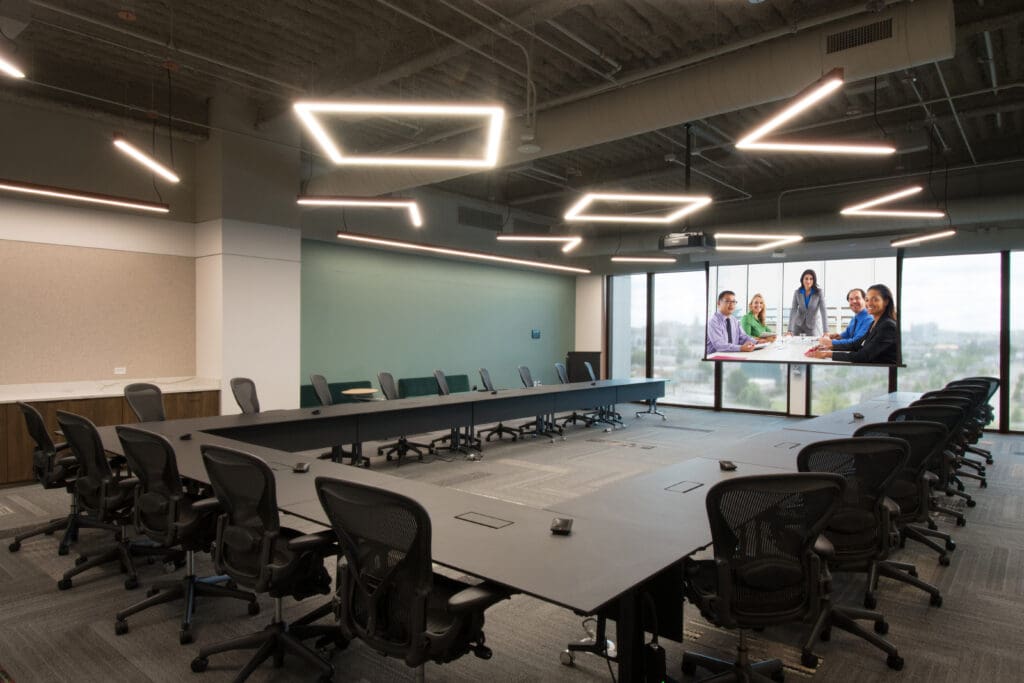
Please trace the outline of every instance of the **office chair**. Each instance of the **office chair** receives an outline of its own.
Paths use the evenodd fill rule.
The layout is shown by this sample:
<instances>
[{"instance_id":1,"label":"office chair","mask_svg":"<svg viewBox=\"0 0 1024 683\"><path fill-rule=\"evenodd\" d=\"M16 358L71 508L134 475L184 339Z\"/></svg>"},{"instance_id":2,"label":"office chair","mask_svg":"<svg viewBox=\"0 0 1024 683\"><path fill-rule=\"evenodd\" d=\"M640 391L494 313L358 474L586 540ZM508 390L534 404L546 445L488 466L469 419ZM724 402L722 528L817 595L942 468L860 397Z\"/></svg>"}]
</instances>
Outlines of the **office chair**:
<instances>
[{"instance_id":1,"label":"office chair","mask_svg":"<svg viewBox=\"0 0 1024 683\"><path fill-rule=\"evenodd\" d=\"M311 374L309 378L317 398L322 406L330 406L334 403L329 386L324 376L319 374Z\"/></svg>"},{"instance_id":2,"label":"office chair","mask_svg":"<svg viewBox=\"0 0 1024 683\"><path fill-rule=\"evenodd\" d=\"M547 436L553 440L553 435L556 433L564 437L564 429L553 421L553 415L538 415L534 421L525 424L520 427L521 435ZM523 384L524 388L532 388L536 384L532 377L532 373L528 367L524 365L517 366L518 373Z\"/></svg>"},{"instance_id":3,"label":"office chair","mask_svg":"<svg viewBox=\"0 0 1024 683\"><path fill-rule=\"evenodd\" d=\"M129 574L124 583L126 590L138 587L138 577L132 558L136 556L151 556L169 557L180 556L180 553L169 549L135 544L129 541L127 533L132 511L133 490L138 481L118 476L112 471L95 425L85 417L57 410L57 420L78 463L79 473L74 483L79 515L78 526L114 532L116 543L89 557L82 555L76 559L75 566L64 573L57 585L61 591L73 587L73 577L91 568L112 562L119 562L121 571Z\"/></svg>"},{"instance_id":4,"label":"office chair","mask_svg":"<svg viewBox=\"0 0 1024 683\"><path fill-rule=\"evenodd\" d=\"M509 434L515 442L520 435L520 430L508 427L500 423L495 427L479 430L477 432L477 437L483 437L486 435L485 441L490 441L493 436L497 435L498 439L501 440L504 434ZM480 368L479 373L484 390L493 393L498 393L491 379L489 372L486 368Z\"/></svg>"},{"instance_id":5,"label":"office chair","mask_svg":"<svg viewBox=\"0 0 1024 683\"><path fill-rule=\"evenodd\" d=\"M140 422L162 421L166 419L162 396L162 392L158 386L146 383L132 383L124 387L124 397Z\"/></svg>"},{"instance_id":6,"label":"office chair","mask_svg":"<svg viewBox=\"0 0 1024 683\"><path fill-rule=\"evenodd\" d=\"M970 400L961 396L945 395L919 399L910 406L919 406L936 405L945 406L957 410L957 418L947 425L949 432L946 449L952 457L952 481L956 488L954 495L961 496L968 500L968 506L973 507L973 500L965 491L963 479L973 479L979 481L980 488L987 488L987 482L984 466L976 461L971 461L965 457L965 448L968 443L971 417ZM966 471L963 467L972 467L974 471Z\"/></svg>"},{"instance_id":7,"label":"office chair","mask_svg":"<svg viewBox=\"0 0 1024 683\"><path fill-rule=\"evenodd\" d=\"M235 400L243 414L257 414L261 411L255 385L252 379L240 377L230 379L230 386Z\"/></svg>"},{"instance_id":8,"label":"office chair","mask_svg":"<svg viewBox=\"0 0 1024 683\"><path fill-rule=\"evenodd\" d=\"M392 454L396 455L396 466L400 465L408 453L414 453L421 462L425 451L433 454L433 447L429 444L410 441L405 436L401 436L395 441L378 447L377 451L378 455L385 454L388 461L392 461ZM398 390L393 376L387 372L380 372L377 377L382 392L386 400L395 400L399 398Z\"/></svg>"},{"instance_id":9,"label":"office chair","mask_svg":"<svg viewBox=\"0 0 1024 683\"><path fill-rule=\"evenodd\" d=\"M235 681L243 681L266 659L273 657L275 666L282 666L285 654L292 654L315 668L321 681L333 679L334 668L301 641L310 638L319 638L319 644L334 643L340 647L346 646L336 625L316 625L312 623L333 611L329 602L289 625L282 618L283 597L292 595L297 600L330 592L330 578L323 565L323 557L335 553L331 534L301 536L299 532L281 526L276 499L276 483L271 469L263 460L247 453L205 444L201 448L203 461L222 512L217 518L214 560L217 571L227 575L239 585L258 593L267 593L275 600L273 621L263 630L203 648L190 665L194 672L206 671L211 655L238 649L256 649L255 654L236 676Z\"/></svg>"},{"instance_id":10,"label":"office chair","mask_svg":"<svg viewBox=\"0 0 1024 683\"><path fill-rule=\"evenodd\" d=\"M54 443L40 413L32 406L23 402L17 402L23 415L28 433L36 444L32 456L32 468L34 477L44 489L65 488L71 496L71 509L67 516L53 519L42 525L16 535L9 547L9 552L18 552L23 541L38 535L51 535L59 530L65 530L58 547L58 555L66 555L69 551L69 544L77 539L79 523L79 517L75 498L73 481L78 472L77 460L71 454L60 455L69 449L68 443Z\"/></svg>"},{"instance_id":11,"label":"office chair","mask_svg":"<svg viewBox=\"0 0 1024 683\"><path fill-rule=\"evenodd\" d=\"M353 444L352 450L345 450L342 445L333 446L329 451L319 455L317 459L329 459L335 462L343 462L345 456L350 457L350 464L369 467L369 458L364 457L361 452L361 444ZM334 401L328 383L323 375L311 374L310 381L318 400L323 407L334 405Z\"/></svg>"},{"instance_id":12,"label":"office chair","mask_svg":"<svg viewBox=\"0 0 1024 683\"><path fill-rule=\"evenodd\" d=\"M950 563L948 552L955 550L956 545L950 535L937 531L937 526L932 519L932 486L939 481L938 476L928 470L932 466L938 467L938 460L941 456L940 449L945 441L947 430L942 424L934 422L914 421L894 421L864 425L854 433L853 437L883 437L898 438L906 441L909 447L909 458L904 468L899 471L889 486L887 496L895 502L900 509L893 519L900 534L900 547L908 538L923 544L939 553L939 564L946 567ZM933 540L934 537L944 541L944 547Z\"/></svg>"},{"instance_id":13,"label":"office chair","mask_svg":"<svg viewBox=\"0 0 1024 683\"><path fill-rule=\"evenodd\" d=\"M459 427L452 427L449 433L431 440L430 447L435 453L439 448L438 444L448 443L449 445L440 447L453 451L457 450L472 455L470 449L482 450L482 444L479 438L470 432L470 428L466 427L464 431ZM445 373L437 368L433 373L438 389L438 395L443 397L451 394Z\"/></svg>"},{"instance_id":14,"label":"office chair","mask_svg":"<svg viewBox=\"0 0 1024 683\"><path fill-rule=\"evenodd\" d=\"M988 403L1000 384L997 378L976 378L953 381L946 385L945 389L965 390L970 392L975 403L975 419L977 428L974 437L966 447L966 451L981 456L988 465L995 463L990 450L977 446L977 441L983 436L984 430L994 419L994 408Z\"/></svg>"},{"instance_id":15,"label":"office chair","mask_svg":"<svg viewBox=\"0 0 1024 683\"><path fill-rule=\"evenodd\" d=\"M792 622L815 621L815 630L802 648L802 664L815 668L819 659L810 649L820 633L828 636L833 625L858 636L888 652L888 666L900 670L904 662L892 644L862 628L855 620L873 620L876 630L884 632L889 627L880 613L833 605L829 594L831 581L820 552L828 553L828 542L820 535L839 504L847 483L839 475L824 473L790 473L732 478L711 486L706 497L706 508L712 534L714 559L707 560L686 559L684 567L686 597L699 609L703 617L717 626L740 630L736 660L731 662L692 652L683 653L682 672L692 676L700 666L716 674L714 681L778 681L784 678L780 659L752 663L749 659L744 630Z\"/></svg>"},{"instance_id":16,"label":"office chair","mask_svg":"<svg viewBox=\"0 0 1024 683\"><path fill-rule=\"evenodd\" d=\"M899 509L887 495L891 484L906 466L910 456L910 447L904 439L885 437L857 437L822 441L805 446L797 455L797 467L800 472L826 472L842 475L847 482L841 504L829 520L823 533L835 549L828 563L830 569L838 571L865 572L868 577L864 600L865 607L872 610L877 604L876 592L880 575L917 587L930 595L930 604L937 607L942 605L942 596L938 588L919 579L914 565L887 559L900 542L896 525Z\"/></svg>"},{"instance_id":17,"label":"office chair","mask_svg":"<svg viewBox=\"0 0 1024 683\"><path fill-rule=\"evenodd\" d=\"M961 440L959 444L959 462L961 466L971 467L979 475L985 475L986 465L992 463L982 453L980 461L969 457L972 445L978 441L983 434L985 424L985 415L983 411L984 397L986 390L978 386L974 387L962 385L958 387L926 392L919 398L918 402L922 401L943 402L960 406L965 412L965 418L962 423L961 430Z\"/></svg>"},{"instance_id":18,"label":"office chair","mask_svg":"<svg viewBox=\"0 0 1024 683\"><path fill-rule=\"evenodd\" d=\"M157 605L180 599L184 601L184 614L179 634L179 643L184 644L192 642L192 623L196 600L200 597L234 598L247 601L249 614L258 614L259 605L253 593L216 585L228 580L228 576L195 577L195 551L207 552L213 540L215 515L220 512L214 499L200 500L187 494L178 472L175 452L170 442L162 436L135 428L120 426L116 429L130 469L140 482L134 489L133 521L137 531L165 548L180 546L185 552L186 574L181 579L156 582L148 591L146 599L117 613L115 620L115 635L128 633L127 617Z\"/></svg>"},{"instance_id":19,"label":"office chair","mask_svg":"<svg viewBox=\"0 0 1024 683\"><path fill-rule=\"evenodd\" d=\"M315 482L318 496L336 534L341 556L338 566L337 597L339 624L346 638L358 638L383 655L404 659L407 666L418 668L417 679L422 681L424 665L428 660L440 664L452 661L469 652L482 659L489 659L493 652L486 646L483 630L485 609L508 596L505 591L488 584L471 585L433 573L431 553L431 523L428 513L418 502L394 492L353 482L318 476Z\"/></svg>"},{"instance_id":20,"label":"office chair","mask_svg":"<svg viewBox=\"0 0 1024 683\"><path fill-rule=\"evenodd\" d=\"M597 411L590 413L580 413L575 411L571 414L561 418L563 428L570 423L575 424L579 422L583 422L585 427L589 427L599 421L596 417ZM564 363L554 363L556 374L561 384L569 384L568 372Z\"/></svg>"}]
</instances>

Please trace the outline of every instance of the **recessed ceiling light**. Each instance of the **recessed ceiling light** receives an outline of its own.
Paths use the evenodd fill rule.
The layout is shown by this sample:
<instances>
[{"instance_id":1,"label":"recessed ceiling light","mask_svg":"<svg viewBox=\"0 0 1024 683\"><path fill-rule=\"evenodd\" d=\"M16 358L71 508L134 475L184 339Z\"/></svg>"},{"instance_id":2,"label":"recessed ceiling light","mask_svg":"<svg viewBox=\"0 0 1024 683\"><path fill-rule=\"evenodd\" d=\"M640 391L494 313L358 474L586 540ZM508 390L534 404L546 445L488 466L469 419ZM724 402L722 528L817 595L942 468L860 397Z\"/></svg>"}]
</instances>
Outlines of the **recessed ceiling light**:
<instances>
[{"instance_id":1,"label":"recessed ceiling light","mask_svg":"<svg viewBox=\"0 0 1024 683\"><path fill-rule=\"evenodd\" d=\"M852 206L840 210L841 215L874 216L913 218L944 218L946 214L940 211L906 210L873 210L873 207L881 206L908 196L915 195L924 189L920 186L914 186Z\"/></svg>"},{"instance_id":2,"label":"recessed ceiling light","mask_svg":"<svg viewBox=\"0 0 1024 683\"><path fill-rule=\"evenodd\" d=\"M375 208L402 208L408 211L411 223L415 227L421 227L423 223L421 214L417 202L411 199L373 199L323 196L298 196L297 201L298 205L311 206L329 206Z\"/></svg>"},{"instance_id":3,"label":"recessed ceiling light","mask_svg":"<svg viewBox=\"0 0 1024 683\"><path fill-rule=\"evenodd\" d=\"M366 235L338 231L337 235L338 239L363 243L390 248L424 252L456 257L504 263L535 268L583 274L589 274L591 270L548 263L505 257L479 252L452 249L422 244L382 239Z\"/></svg>"},{"instance_id":4,"label":"recessed ceiling light","mask_svg":"<svg viewBox=\"0 0 1024 683\"><path fill-rule=\"evenodd\" d=\"M564 220L576 222L585 221L627 223L663 224L672 223L709 205L712 201L711 197L705 196L667 195L651 194L588 193L565 212ZM584 214L583 211L595 201L607 201L673 204L682 206L666 214L651 216L600 214Z\"/></svg>"},{"instance_id":5,"label":"recessed ceiling light","mask_svg":"<svg viewBox=\"0 0 1024 683\"><path fill-rule=\"evenodd\" d=\"M665 264L677 262L677 259L672 257L634 257L614 256L609 259L613 262L624 263L658 263Z\"/></svg>"},{"instance_id":6,"label":"recessed ceiling light","mask_svg":"<svg viewBox=\"0 0 1024 683\"><path fill-rule=\"evenodd\" d=\"M842 69L835 69L801 93L781 111L750 133L740 139L736 144L736 148L748 150L804 152L886 155L896 151L892 145L867 145L847 143L799 143L763 141L764 137L838 90L844 83Z\"/></svg>"},{"instance_id":7,"label":"recessed ceiling light","mask_svg":"<svg viewBox=\"0 0 1024 683\"><path fill-rule=\"evenodd\" d=\"M135 209L161 213L169 213L169 205L139 201L100 194L78 192L61 188L2 180L0 180L0 191L6 191L39 196L111 206L120 208Z\"/></svg>"},{"instance_id":8,"label":"recessed ceiling light","mask_svg":"<svg viewBox=\"0 0 1024 683\"><path fill-rule=\"evenodd\" d=\"M513 235L507 234L499 234L495 237L498 241L515 242L546 242L565 243L561 250L564 254L570 252L582 243L582 238L575 236L528 235L517 234Z\"/></svg>"},{"instance_id":9,"label":"recessed ceiling light","mask_svg":"<svg viewBox=\"0 0 1024 683\"><path fill-rule=\"evenodd\" d=\"M756 234L740 233L716 233L714 237L716 242L716 251L761 251L774 250L787 245L802 241L803 236L792 234L774 234L760 233ZM754 242L751 244L721 244L722 241L735 241L743 242Z\"/></svg>"},{"instance_id":10,"label":"recessed ceiling light","mask_svg":"<svg viewBox=\"0 0 1024 683\"><path fill-rule=\"evenodd\" d=\"M114 138L113 144L120 150L133 159L170 182L175 183L180 182L180 178L172 171L119 136Z\"/></svg>"},{"instance_id":11,"label":"recessed ceiling light","mask_svg":"<svg viewBox=\"0 0 1024 683\"><path fill-rule=\"evenodd\" d=\"M891 247L914 246L922 242L934 240L949 237L956 234L956 229L949 229L949 230L897 239L891 241Z\"/></svg>"},{"instance_id":12,"label":"recessed ceiling light","mask_svg":"<svg viewBox=\"0 0 1024 683\"><path fill-rule=\"evenodd\" d=\"M490 168L496 166L506 113L501 106L485 105L425 104L358 102L318 102L304 101L294 103L293 107L300 120L326 155L337 165L354 165L482 168ZM391 118L405 116L451 118L476 118L485 120L488 124L483 152L480 157L426 157L394 156L388 157L353 155L345 155L320 122L317 114L366 115L379 115Z\"/></svg>"},{"instance_id":13,"label":"recessed ceiling light","mask_svg":"<svg viewBox=\"0 0 1024 683\"><path fill-rule=\"evenodd\" d=\"M23 79L27 76L10 58L0 53L0 72L12 78Z\"/></svg>"}]
</instances>

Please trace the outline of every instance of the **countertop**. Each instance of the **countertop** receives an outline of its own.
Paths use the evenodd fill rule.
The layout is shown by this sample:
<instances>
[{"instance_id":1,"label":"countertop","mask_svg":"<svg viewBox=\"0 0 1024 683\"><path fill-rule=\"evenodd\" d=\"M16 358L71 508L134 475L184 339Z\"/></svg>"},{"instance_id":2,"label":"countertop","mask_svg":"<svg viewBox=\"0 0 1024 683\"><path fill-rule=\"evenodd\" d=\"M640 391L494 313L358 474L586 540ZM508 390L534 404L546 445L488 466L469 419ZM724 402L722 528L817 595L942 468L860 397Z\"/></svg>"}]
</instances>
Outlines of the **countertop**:
<instances>
[{"instance_id":1,"label":"countertop","mask_svg":"<svg viewBox=\"0 0 1024 683\"><path fill-rule=\"evenodd\" d=\"M125 386L132 383L143 382L157 385L164 394L221 390L221 379L193 377L163 377L161 378L134 378L26 384L16 384L0 385L0 404L21 401L31 402L112 397L123 396Z\"/></svg>"}]
</instances>

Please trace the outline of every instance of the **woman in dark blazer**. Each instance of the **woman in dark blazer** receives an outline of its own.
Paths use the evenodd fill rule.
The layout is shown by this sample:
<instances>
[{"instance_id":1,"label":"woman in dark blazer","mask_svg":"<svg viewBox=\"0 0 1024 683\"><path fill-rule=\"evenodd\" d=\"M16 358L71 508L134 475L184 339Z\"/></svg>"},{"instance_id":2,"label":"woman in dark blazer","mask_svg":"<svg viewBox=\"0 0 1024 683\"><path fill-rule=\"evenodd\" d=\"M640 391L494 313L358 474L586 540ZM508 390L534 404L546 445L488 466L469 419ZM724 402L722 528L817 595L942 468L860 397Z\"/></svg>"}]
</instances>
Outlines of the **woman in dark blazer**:
<instances>
[{"instance_id":1,"label":"woman in dark blazer","mask_svg":"<svg viewBox=\"0 0 1024 683\"><path fill-rule=\"evenodd\" d=\"M868 313L875 319L865 336L851 345L848 350L817 350L812 355L818 358L831 358L836 361L889 364L899 364L900 353L895 303L891 292L887 286L876 283L867 290L866 306Z\"/></svg>"},{"instance_id":2,"label":"woman in dark blazer","mask_svg":"<svg viewBox=\"0 0 1024 683\"><path fill-rule=\"evenodd\" d=\"M807 269L801 274L801 287L794 291L789 320L788 333L794 335L819 336L819 332L815 329L816 317L820 315L822 326L820 333L828 333L828 318L822 290L817 283L815 270Z\"/></svg>"}]
</instances>

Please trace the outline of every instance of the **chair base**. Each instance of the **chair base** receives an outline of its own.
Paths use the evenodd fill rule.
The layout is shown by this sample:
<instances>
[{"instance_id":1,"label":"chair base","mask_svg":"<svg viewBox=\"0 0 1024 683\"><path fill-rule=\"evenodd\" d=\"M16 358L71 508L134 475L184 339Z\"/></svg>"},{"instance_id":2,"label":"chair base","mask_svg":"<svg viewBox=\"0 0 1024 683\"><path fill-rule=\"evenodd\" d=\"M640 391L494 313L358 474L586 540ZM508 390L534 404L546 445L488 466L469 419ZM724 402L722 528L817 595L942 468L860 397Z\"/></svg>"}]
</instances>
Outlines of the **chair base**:
<instances>
[{"instance_id":1,"label":"chair base","mask_svg":"<svg viewBox=\"0 0 1024 683\"><path fill-rule=\"evenodd\" d=\"M20 548L22 542L30 538L40 535L51 535L62 529L67 529L71 523L72 515L54 519L44 524L22 533L15 536L9 547L9 552L17 552ZM66 547L62 540L62 547ZM61 554L66 554L66 551Z\"/></svg>"},{"instance_id":2,"label":"chair base","mask_svg":"<svg viewBox=\"0 0 1024 683\"><path fill-rule=\"evenodd\" d=\"M876 594L880 577L885 577L902 582L920 589L930 595L930 605L940 607L943 601L940 590L935 586L918 578L918 574L915 565L886 560L873 563L868 572L868 585L865 595L864 606L869 609L874 609L877 603Z\"/></svg>"},{"instance_id":3,"label":"chair base","mask_svg":"<svg viewBox=\"0 0 1024 683\"><path fill-rule=\"evenodd\" d=\"M452 452L460 452L468 455L471 454L474 448L478 451L482 451L482 442L478 437L471 434L467 427L466 430L456 429L452 429L450 433L434 439L430 443L430 447L433 453L443 449Z\"/></svg>"},{"instance_id":4,"label":"chair base","mask_svg":"<svg viewBox=\"0 0 1024 683\"><path fill-rule=\"evenodd\" d=\"M128 574L128 578L124 581L125 588L130 590L138 587L138 577L133 558L138 557L161 557L167 560L172 559L176 562L184 562L184 552L180 550L167 548L159 546L140 545L122 539L117 544L108 547L89 557L81 555L75 560L75 566L64 573L62 578L57 585L59 590L67 590L73 587L73 577L92 568L118 561L122 573Z\"/></svg>"},{"instance_id":5,"label":"chair base","mask_svg":"<svg viewBox=\"0 0 1024 683\"><path fill-rule=\"evenodd\" d=\"M698 666L712 672L712 676L702 679L702 683L709 681L720 683L732 682L737 683L765 683L773 681L784 681L784 672L781 660L773 659L754 663L750 662L743 631L740 629L740 640L737 646L737 655L735 661L728 661L702 654L686 652L683 657L682 673L693 676Z\"/></svg>"},{"instance_id":6,"label":"chair base","mask_svg":"<svg viewBox=\"0 0 1024 683\"><path fill-rule=\"evenodd\" d=\"M810 649L816 640L829 641L832 627L837 627L868 642L887 654L887 665L894 670L902 670L904 663L903 658L899 656L897 648L881 636L888 632L889 626L881 613L857 608L829 604L824 607L802 649L802 663L806 666L817 666L817 658ZM874 622L873 633L867 630L857 623L858 620L869 620Z\"/></svg>"},{"instance_id":7,"label":"chair base","mask_svg":"<svg viewBox=\"0 0 1024 683\"><path fill-rule=\"evenodd\" d=\"M432 445L410 441L405 437L401 437L396 441L377 448L377 455L384 455L388 461L396 459L396 466L400 466L408 453L412 453L416 455L418 460L423 461L424 451L429 454L434 452ZM392 456L398 456L394 459Z\"/></svg>"},{"instance_id":8,"label":"chair base","mask_svg":"<svg viewBox=\"0 0 1024 683\"><path fill-rule=\"evenodd\" d=\"M519 430L508 427L501 423L499 423L496 427L478 430L477 435L479 437L487 437L483 439L489 442L493 436L497 435L499 442L503 437L506 433L512 437L512 441L516 441L521 435Z\"/></svg>"}]
</instances>

